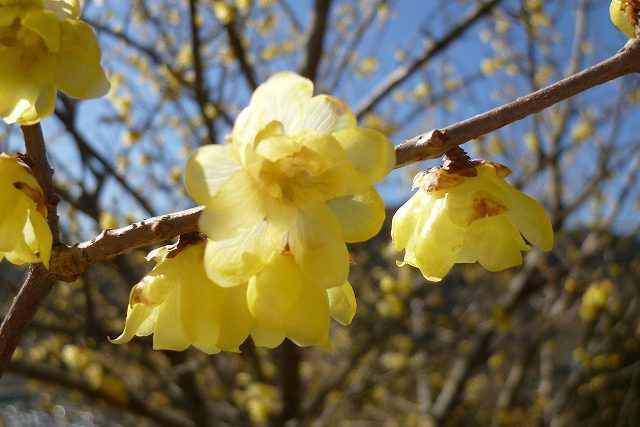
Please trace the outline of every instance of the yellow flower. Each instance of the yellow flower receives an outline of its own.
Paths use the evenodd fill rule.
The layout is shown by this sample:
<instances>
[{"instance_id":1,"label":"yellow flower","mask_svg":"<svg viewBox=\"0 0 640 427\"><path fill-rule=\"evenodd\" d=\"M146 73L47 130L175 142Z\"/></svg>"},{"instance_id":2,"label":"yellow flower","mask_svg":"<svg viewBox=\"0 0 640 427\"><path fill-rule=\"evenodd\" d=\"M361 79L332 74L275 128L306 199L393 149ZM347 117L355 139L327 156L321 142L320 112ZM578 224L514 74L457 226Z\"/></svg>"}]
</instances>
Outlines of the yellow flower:
<instances>
[{"instance_id":1,"label":"yellow flower","mask_svg":"<svg viewBox=\"0 0 640 427\"><path fill-rule=\"evenodd\" d=\"M349 323L355 312L355 296L348 282L339 287L324 290L316 287L299 278L300 273L289 256L281 256L246 284L229 288L221 287L207 277L203 265L205 243L195 243L179 249L169 246L151 252L148 257L157 260L157 266L132 289L124 331L113 343L120 344L128 342L135 336L154 334L153 349L183 350L191 345L208 354L224 351L238 352L240 344L251 334L257 346L275 347L287 336L300 345L320 344L329 348L329 314L343 324ZM281 275L275 281L273 274Z\"/></svg>"},{"instance_id":2,"label":"yellow flower","mask_svg":"<svg viewBox=\"0 0 640 427\"><path fill-rule=\"evenodd\" d=\"M349 268L349 256L345 242L365 241L379 232L385 217L383 202L372 184L386 176L396 162L392 143L380 132L356 127L355 117L348 107L337 99L324 95L313 96L313 83L288 71L274 76L256 90L248 107L239 115L226 145L213 145L200 148L188 163L185 176L187 191L197 202L206 206L198 225L208 238L204 262L208 276L223 287L232 287L247 283L257 293L251 293L250 308L259 320L282 332L288 308L280 310L280 324L271 323L259 315L272 307L259 307L266 299L256 296L281 289L287 308L312 294L324 299L326 289L340 287L346 282ZM284 289L299 289L303 295L290 293ZM277 339L266 340L270 347ZM290 280L286 284L278 275Z\"/></svg>"},{"instance_id":3,"label":"yellow flower","mask_svg":"<svg viewBox=\"0 0 640 427\"><path fill-rule=\"evenodd\" d=\"M201 243L187 246L176 255L169 246L150 252L148 259L155 258L157 266L132 289L123 333L112 342L118 344L126 343L136 336L145 336L153 333L153 349L159 349L181 351L192 345L205 353L212 354L222 350L238 352L239 346L249 335L253 322L246 303L246 286L239 286L232 288L223 288L217 285L206 277L202 262L205 244Z\"/></svg>"},{"instance_id":4,"label":"yellow flower","mask_svg":"<svg viewBox=\"0 0 640 427\"><path fill-rule=\"evenodd\" d=\"M634 17L636 22L640 16L637 9L627 0L612 0L610 4L610 17L614 25L622 32L631 38L635 38L636 36L635 30L627 13L627 8Z\"/></svg>"},{"instance_id":5,"label":"yellow flower","mask_svg":"<svg viewBox=\"0 0 640 427\"><path fill-rule=\"evenodd\" d=\"M46 212L43 193L28 167L16 158L2 153L0 157L0 210L0 260L4 258L15 264L36 263L41 262L48 268L52 244L52 235L46 219Z\"/></svg>"},{"instance_id":6,"label":"yellow flower","mask_svg":"<svg viewBox=\"0 0 640 427\"><path fill-rule=\"evenodd\" d=\"M503 180L510 172L507 167L495 163L473 161L476 177L467 168L457 172L450 172L441 168L433 168L417 175L414 181L414 187L420 187L410 200L397 211L392 221L392 239L399 250L406 249L404 261L398 265L408 264L419 268L427 280L440 281L449 271L455 263L473 263L477 261L489 271L497 271L522 264L522 252L529 249L520 232L534 245L545 251L550 250L553 244L553 233L550 221L541 205L533 199L515 189Z\"/></svg>"},{"instance_id":7,"label":"yellow flower","mask_svg":"<svg viewBox=\"0 0 640 427\"><path fill-rule=\"evenodd\" d=\"M56 90L60 89L69 96L77 98L95 98L106 94L110 86L100 62L101 52L92 29L85 23L79 20L81 5L79 0L0 0L0 94L0 114L7 123L34 124L54 111Z\"/></svg>"}]
</instances>

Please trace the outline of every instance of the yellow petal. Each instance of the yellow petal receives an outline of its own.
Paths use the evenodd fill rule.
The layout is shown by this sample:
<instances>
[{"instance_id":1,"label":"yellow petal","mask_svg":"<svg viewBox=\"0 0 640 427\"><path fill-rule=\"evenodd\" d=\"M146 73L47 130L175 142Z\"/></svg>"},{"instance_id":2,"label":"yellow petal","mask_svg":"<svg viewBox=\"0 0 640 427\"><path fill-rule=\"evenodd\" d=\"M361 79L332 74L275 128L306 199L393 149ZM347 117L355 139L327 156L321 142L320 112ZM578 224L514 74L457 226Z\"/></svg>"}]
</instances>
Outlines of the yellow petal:
<instances>
[{"instance_id":1,"label":"yellow petal","mask_svg":"<svg viewBox=\"0 0 640 427\"><path fill-rule=\"evenodd\" d=\"M114 344L123 344L128 342L137 334L138 330L152 312L153 308L142 304L137 304L128 307L124 330L121 335L114 339L109 339L110 342Z\"/></svg>"},{"instance_id":2,"label":"yellow petal","mask_svg":"<svg viewBox=\"0 0 640 427\"><path fill-rule=\"evenodd\" d=\"M371 129L353 128L339 131L333 134L345 151L349 160L362 176L370 183L374 183L383 179L392 170L395 165L395 153L393 143L381 133Z\"/></svg>"},{"instance_id":3,"label":"yellow petal","mask_svg":"<svg viewBox=\"0 0 640 427\"><path fill-rule=\"evenodd\" d=\"M45 0L44 5L47 10L53 12L60 19L64 19L68 18L73 19L77 19L80 17L82 10L82 6L80 0Z\"/></svg>"},{"instance_id":4,"label":"yellow petal","mask_svg":"<svg viewBox=\"0 0 640 427\"><path fill-rule=\"evenodd\" d=\"M253 328L251 334L252 339L255 345L259 347L274 348L281 344L284 341L285 337L284 329L280 328L271 328L265 327L257 323Z\"/></svg>"},{"instance_id":5,"label":"yellow petal","mask_svg":"<svg viewBox=\"0 0 640 427\"><path fill-rule=\"evenodd\" d=\"M180 255L182 262L181 268L184 275L179 287L179 303L180 321L186 338L197 348L205 353L210 354L218 353L220 350L217 345L218 339L220 335L222 318L221 316L227 294L227 290L218 286L207 278L202 263L204 249L202 244L188 246Z\"/></svg>"},{"instance_id":6,"label":"yellow petal","mask_svg":"<svg viewBox=\"0 0 640 427\"><path fill-rule=\"evenodd\" d=\"M247 285L243 284L229 289L221 314L222 326L217 345L222 351L239 352L239 347L247 338L251 331L254 321L248 308L247 301Z\"/></svg>"},{"instance_id":7,"label":"yellow petal","mask_svg":"<svg viewBox=\"0 0 640 427\"><path fill-rule=\"evenodd\" d=\"M39 253L39 258L43 264L48 270L49 266L49 262L52 248L52 234L46 219L37 211L33 209L29 211L29 221L34 232L33 241L30 245L31 247L35 247ZM30 242L26 239L28 244Z\"/></svg>"},{"instance_id":8,"label":"yellow petal","mask_svg":"<svg viewBox=\"0 0 640 427\"><path fill-rule=\"evenodd\" d=\"M385 216L385 211L384 202L374 187L370 187L366 193L350 196L346 196L335 199L329 201L329 205L335 214L340 224L343 233L343 237L345 241L350 243L355 242L365 241L378 234L384 222Z\"/></svg>"},{"instance_id":9,"label":"yellow petal","mask_svg":"<svg viewBox=\"0 0 640 427\"><path fill-rule=\"evenodd\" d=\"M356 119L349 107L338 99L327 95L319 95L309 99L307 117L301 129L312 130L327 133L332 133L337 131L356 127Z\"/></svg>"},{"instance_id":10,"label":"yellow petal","mask_svg":"<svg viewBox=\"0 0 640 427\"><path fill-rule=\"evenodd\" d=\"M60 21L55 14L49 11L41 10L34 10L28 12L21 21L22 25L39 35L46 45L50 52L58 52L60 48L61 35L60 30Z\"/></svg>"},{"instance_id":11,"label":"yellow petal","mask_svg":"<svg viewBox=\"0 0 640 427\"><path fill-rule=\"evenodd\" d=\"M292 257L287 255L276 255L270 261L260 272L250 279L247 290L247 299L249 310L259 325L273 329L284 329L289 320L290 312L293 305L298 299L301 291L302 281L301 273Z\"/></svg>"},{"instance_id":12,"label":"yellow petal","mask_svg":"<svg viewBox=\"0 0 640 427\"><path fill-rule=\"evenodd\" d=\"M299 215L290 231L289 238L290 249L296 261L307 280L322 288L328 288L338 286L347 280L349 268L349 255L344 240L342 240L340 226L333 212L324 204L317 204L299 211Z\"/></svg>"},{"instance_id":13,"label":"yellow petal","mask_svg":"<svg viewBox=\"0 0 640 427\"><path fill-rule=\"evenodd\" d=\"M240 166L237 161L229 155L229 147L225 145L208 145L198 149L188 162L185 171L185 184L187 191L192 198L198 203L206 205L212 198L216 196L221 187L239 170Z\"/></svg>"},{"instance_id":14,"label":"yellow petal","mask_svg":"<svg viewBox=\"0 0 640 427\"><path fill-rule=\"evenodd\" d=\"M426 279L432 281L441 281L454 264L458 254L462 247L464 236L464 228L456 225L449 218L446 206L446 198L439 198L434 204L425 223L409 241L405 254L404 262L419 268Z\"/></svg>"},{"instance_id":15,"label":"yellow petal","mask_svg":"<svg viewBox=\"0 0 640 427\"><path fill-rule=\"evenodd\" d=\"M328 296L331 315L336 321L343 325L347 325L350 324L356 312L357 307L357 303L353 289L349 282L345 282L342 286L327 289Z\"/></svg>"},{"instance_id":16,"label":"yellow petal","mask_svg":"<svg viewBox=\"0 0 640 427\"><path fill-rule=\"evenodd\" d=\"M156 350L166 350L181 351L186 349L190 344L182 328L180 312L178 291L174 289L169 294L166 299L158 308L158 312L153 339L153 348Z\"/></svg>"},{"instance_id":17,"label":"yellow petal","mask_svg":"<svg viewBox=\"0 0 640 427\"><path fill-rule=\"evenodd\" d=\"M10 26L13 22L20 14L21 8L17 6L6 6L2 5L2 13L0 13L0 27Z\"/></svg>"},{"instance_id":18,"label":"yellow petal","mask_svg":"<svg viewBox=\"0 0 640 427\"><path fill-rule=\"evenodd\" d=\"M330 347L329 338L329 329L330 323L329 306L327 292L309 283L305 283L295 304L291 307L288 321L286 325L286 335L295 343L300 346L319 345L326 348Z\"/></svg>"},{"instance_id":19,"label":"yellow petal","mask_svg":"<svg viewBox=\"0 0 640 427\"><path fill-rule=\"evenodd\" d=\"M229 178L226 183L218 190L218 194L210 200L200 218L199 223L200 230L213 240L223 240L235 237L243 230L253 227L265 218L266 210L265 199L256 183L246 170L242 169Z\"/></svg>"},{"instance_id":20,"label":"yellow petal","mask_svg":"<svg viewBox=\"0 0 640 427\"><path fill-rule=\"evenodd\" d=\"M474 253L479 263L486 269L490 271L499 271L522 264L522 250L526 250L527 246L517 229L511 223L506 215L497 215L476 221L468 227L464 244L469 246Z\"/></svg>"},{"instance_id":21,"label":"yellow petal","mask_svg":"<svg viewBox=\"0 0 640 427\"><path fill-rule=\"evenodd\" d=\"M205 269L209 278L221 286L226 287L233 287L247 282L251 276L259 272L274 252L283 246L281 242L283 235L264 221L261 221L252 228L241 231L237 236L230 239L214 241L208 239L204 257Z\"/></svg>"},{"instance_id":22,"label":"yellow petal","mask_svg":"<svg viewBox=\"0 0 640 427\"><path fill-rule=\"evenodd\" d=\"M64 92L71 97L83 99L97 98L106 94L110 88L110 84L100 63L101 51L92 29L86 23L76 20L66 20L61 22L62 38L61 51L55 55L56 67L56 84Z\"/></svg>"},{"instance_id":23,"label":"yellow petal","mask_svg":"<svg viewBox=\"0 0 640 427\"><path fill-rule=\"evenodd\" d=\"M534 199L519 191L512 187L507 183L503 181L501 186L505 192L506 196L508 210L507 215L513 224L517 227L527 240L540 249L544 251L552 250L554 238L552 224L544 208Z\"/></svg>"},{"instance_id":24,"label":"yellow petal","mask_svg":"<svg viewBox=\"0 0 640 427\"><path fill-rule=\"evenodd\" d=\"M622 32L630 38L636 38L635 31L628 18L625 11L621 10L622 6L620 0L612 0L610 4L610 17L615 26Z\"/></svg>"},{"instance_id":25,"label":"yellow petal","mask_svg":"<svg viewBox=\"0 0 640 427\"><path fill-rule=\"evenodd\" d=\"M287 135L302 130L303 121L307 114L308 103L313 93L313 85L310 81L291 72L282 72L274 75L256 89L251 98L250 104L238 117L234 125L232 134L234 139L241 143L252 143L256 135L269 123L275 120L281 122Z\"/></svg>"},{"instance_id":26,"label":"yellow petal","mask_svg":"<svg viewBox=\"0 0 640 427\"><path fill-rule=\"evenodd\" d=\"M432 208L437 199L430 194L419 189L406 203L399 208L393 216L391 234L396 249L401 250L406 248L428 219Z\"/></svg>"}]
</instances>

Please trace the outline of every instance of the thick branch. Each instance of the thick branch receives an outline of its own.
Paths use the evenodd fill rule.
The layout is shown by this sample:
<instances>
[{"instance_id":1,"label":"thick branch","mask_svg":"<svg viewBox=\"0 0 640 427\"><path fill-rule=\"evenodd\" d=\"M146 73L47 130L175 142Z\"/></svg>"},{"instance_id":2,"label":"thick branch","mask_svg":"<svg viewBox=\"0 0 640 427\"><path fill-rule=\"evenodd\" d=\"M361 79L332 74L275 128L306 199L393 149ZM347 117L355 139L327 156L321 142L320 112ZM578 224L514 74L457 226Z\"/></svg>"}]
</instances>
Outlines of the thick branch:
<instances>
[{"instance_id":1,"label":"thick branch","mask_svg":"<svg viewBox=\"0 0 640 427\"><path fill-rule=\"evenodd\" d=\"M437 158L454 147L491 132L543 110L559 102L599 85L622 76L640 71L640 40L636 39L629 42L620 52L606 60L594 66L542 89L520 98L510 103L450 126L440 131L428 132L405 141L396 147L397 162L395 167L399 167L422 160Z\"/></svg>"},{"instance_id":2,"label":"thick branch","mask_svg":"<svg viewBox=\"0 0 640 427\"><path fill-rule=\"evenodd\" d=\"M52 268L61 279L69 281L75 280L80 274L92 265L109 260L118 255L130 250L159 243L180 235L194 232L198 230L198 219L203 208L198 207L175 213L160 216L144 220L119 229L105 230L94 239L77 244L70 248L58 252L52 261Z\"/></svg>"}]
</instances>

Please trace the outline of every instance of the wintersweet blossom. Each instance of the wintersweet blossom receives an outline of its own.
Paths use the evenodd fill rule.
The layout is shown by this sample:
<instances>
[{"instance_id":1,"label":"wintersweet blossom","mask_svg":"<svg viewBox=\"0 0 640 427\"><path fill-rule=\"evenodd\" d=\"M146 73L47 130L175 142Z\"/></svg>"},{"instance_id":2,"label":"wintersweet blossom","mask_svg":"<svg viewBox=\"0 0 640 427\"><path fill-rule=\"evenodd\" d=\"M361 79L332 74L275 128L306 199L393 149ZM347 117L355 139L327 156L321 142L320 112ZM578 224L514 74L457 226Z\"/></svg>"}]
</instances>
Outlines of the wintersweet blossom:
<instances>
[{"instance_id":1,"label":"wintersweet blossom","mask_svg":"<svg viewBox=\"0 0 640 427\"><path fill-rule=\"evenodd\" d=\"M393 144L379 131L357 127L355 117L348 107L338 99L325 95L313 96L312 82L293 73L284 72L275 75L255 91L247 108L241 112L225 145L213 145L200 148L190 160L186 168L185 183L190 196L205 207L199 222L200 229L208 238L204 258L207 275L220 286L233 287L249 283L247 296L249 308L263 334L257 341L267 346L275 346L286 336L293 337L287 324L289 318L285 313L297 304L313 305L326 313L325 298L327 289L341 287L347 281L349 258L346 243L368 240L380 230L385 217L384 205L373 184L385 177L395 164ZM325 342L319 331L314 340L296 339L300 343ZM273 295L280 295L278 310L273 310Z\"/></svg>"},{"instance_id":2,"label":"wintersweet blossom","mask_svg":"<svg viewBox=\"0 0 640 427\"><path fill-rule=\"evenodd\" d=\"M145 336L153 334L153 349L181 351L192 345L202 351L209 354L225 351L239 351L239 346L249 335L253 322L246 303L246 285L230 288L223 288L217 285L206 276L202 263L205 244L201 243L181 248L166 246L151 252L147 259L154 259L157 263L154 269L141 280L131 291L125 327L121 335L111 342L118 344L126 343L136 336Z\"/></svg>"},{"instance_id":3,"label":"wintersweet blossom","mask_svg":"<svg viewBox=\"0 0 640 427\"><path fill-rule=\"evenodd\" d=\"M153 334L153 349L183 350L191 345L208 354L224 351L238 352L240 344L251 334L257 346L276 346L285 334L301 345L318 344L329 347L329 314L343 324L349 323L355 312L355 297L349 284L327 290L317 288L302 281L288 280L291 275L299 274L294 265L283 265L291 262L287 257L282 257L248 284L244 284L233 287L221 287L207 277L203 264L205 244L201 242L183 246L166 246L151 252L148 258L157 261L157 266L132 289L123 333L112 342L118 344L129 342L133 337ZM265 303L257 305L258 309L267 311L258 313L259 321L252 314L248 301ZM289 274L278 281L270 281L270 274ZM248 299L246 295L255 295ZM272 309L266 310L267 305Z\"/></svg>"},{"instance_id":4,"label":"wintersweet blossom","mask_svg":"<svg viewBox=\"0 0 640 427\"><path fill-rule=\"evenodd\" d=\"M612 0L610 4L610 17L615 26L622 32L630 38L636 38L636 33L634 27L632 24L632 20L638 21L640 19L640 15L637 10L640 9L640 4L636 0L632 1L626 0Z\"/></svg>"},{"instance_id":5,"label":"wintersweet blossom","mask_svg":"<svg viewBox=\"0 0 640 427\"><path fill-rule=\"evenodd\" d=\"M52 244L52 235L47 222L43 192L31 172L30 168L16 157L1 153L0 158L0 212L0 260L4 258L15 264L36 263L41 262L48 268Z\"/></svg>"},{"instance_id":6,"label":"wintersweet blossom","mask_svg":"<svg viewBox=\"0 0 640 427\"><path fill-rule=\"evenodd\" d=\"M455 263L471 263L478 262L489 271L498 271L522 264L522 252L530 249L521 234L532 244L545 251L551 250L553 243L553 233L551 223L543 207L535 200L517 190L503 180L511 172L505 165L483 161L474 161L470 168L452 172L442 168L435 168L419 173L414 180L414 188L419 188L411 199L397 211L392 222L392 238L398 250L405 249L404 259L399 265L409 264L418 268L427 280L440 281L449 271Z\"/></svg>"},{"instance_id":7,"label":"wintersweet blossom","mask_svg":"<svg viewBox=\"0 0 640 427\"><path fill-rule=\"evenodd\" d=\"M104 71L100 64L101 54L95 35L90 27L79 19L81 12L80 0L0 0L0 95L0 114L6 123L34 124L54 111L57 88L73 98L95 98L106 94L110 87Z\"/></svg>"}]
</instances>

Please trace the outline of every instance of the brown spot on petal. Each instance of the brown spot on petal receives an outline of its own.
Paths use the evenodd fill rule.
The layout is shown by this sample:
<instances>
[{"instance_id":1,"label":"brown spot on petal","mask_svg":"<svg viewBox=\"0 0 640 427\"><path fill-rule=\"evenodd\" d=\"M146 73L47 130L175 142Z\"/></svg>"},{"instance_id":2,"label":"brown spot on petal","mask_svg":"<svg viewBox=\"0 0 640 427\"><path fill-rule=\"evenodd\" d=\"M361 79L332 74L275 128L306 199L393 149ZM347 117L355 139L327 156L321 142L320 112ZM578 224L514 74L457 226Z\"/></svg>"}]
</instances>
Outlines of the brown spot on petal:
<instances>
[{"instance_id":1,"label":"brown spot on petal","mask_svg":"<svg viewBox=\"0 0 640 427\"><path fill-rule=\"evenodd\" d=\"M330 97L327 98L327 101L331 109L336 115L340 116L344 115L348 108L343 102L336 98Z\"/></svg>"},{"instance_id":2,"label":"brown spot on petal","mask_svg":"<svg viewBox=\"0 0 640 427\"><path fill-rule=\"evenodd\" d=\"M501 203L490 197L480 197L473 200L473 213L469 221L469 224L476 220L481 219L485 217L489 217L498 215L506 212L508 209L503 205Z\"/></svg>"},{"instance_id":3,"label":"brown spot on petal","mask_svg":"<svg viewBox=\"0 0 640 427\"><path fill-rule=\"evenodd\" d=\"M132 306L136 304L141 304L139 303L145 304L145 301L143 297L143 288L140 284L136 284L133 288L130 295L129 305Z\"/></svg>"}]
</instances>

